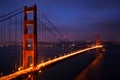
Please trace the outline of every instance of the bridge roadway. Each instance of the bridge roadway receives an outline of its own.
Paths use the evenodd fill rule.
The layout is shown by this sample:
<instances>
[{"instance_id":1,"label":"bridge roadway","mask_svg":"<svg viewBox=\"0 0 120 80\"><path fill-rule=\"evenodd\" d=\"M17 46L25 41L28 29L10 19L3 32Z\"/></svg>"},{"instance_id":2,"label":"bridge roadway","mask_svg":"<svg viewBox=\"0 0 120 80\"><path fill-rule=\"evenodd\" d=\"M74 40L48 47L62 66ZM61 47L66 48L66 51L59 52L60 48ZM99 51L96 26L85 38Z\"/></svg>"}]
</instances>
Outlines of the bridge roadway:
<instances>
[{"instance_id":1,"label":"bridge roadway","mask_svg":"<svg viewBox=\"0 0 120 80\"><path fill-rule=\"evenodd\" d=\"M39 64L35 67L33 68L34 67L29 67L29 68L18 71L5 76L0 77L0 80L7 80L14 79L19 76L32 72L40 70L41 68L49 65L54 63L65 59L73 56L81 53L87 51L94 49L100 48L104 47L102 45L96 46L97 45L94 46L80 50L77 51L63 56L61 56L57 58L44 62Z\"/></svg>"}]
</instances>

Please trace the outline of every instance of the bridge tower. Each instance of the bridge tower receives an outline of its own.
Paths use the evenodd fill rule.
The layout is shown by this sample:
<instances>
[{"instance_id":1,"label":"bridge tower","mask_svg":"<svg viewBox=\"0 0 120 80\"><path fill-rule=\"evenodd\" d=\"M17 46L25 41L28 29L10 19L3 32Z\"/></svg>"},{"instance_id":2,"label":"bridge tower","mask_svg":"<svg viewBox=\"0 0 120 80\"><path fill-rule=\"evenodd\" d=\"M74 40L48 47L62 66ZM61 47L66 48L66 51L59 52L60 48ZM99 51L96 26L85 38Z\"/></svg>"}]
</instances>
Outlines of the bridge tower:
<instances>
[{"instance_id":1,"label":"bridge tower","mask_svg":"<svg viewBox=\"0 0 120 80\"><path fill-rule=\"evenodd\" d=\"M100 35L98 33L96 36L96 46L102 45L101 44L100 39ZM100 53L100 49L96 49L96 54L99 55Z\"/></svg>"},{"instance_id":2,"label":"bridge tower","mask_svg":"<svg viewBox=\"0 0 120 80\"><path fill-rule=\"evenodd\" d=\"M96 46L99 46L101 44L100 41L100 35L98 33L96 36Z\"/></svg>"},{"instance_id":3,"label":"bridge tower","mask_svg":"<svg viewBox=\"0 0 120 80\"><path fill-rule=\"evenodd\" d=\"M27 68L31 66L35 67L37 63L37 6L35 5L31 7L24 6L24 32L23 41L23 45L22 60L22 65L23 69Z\"/></svg>"}]
</instances>

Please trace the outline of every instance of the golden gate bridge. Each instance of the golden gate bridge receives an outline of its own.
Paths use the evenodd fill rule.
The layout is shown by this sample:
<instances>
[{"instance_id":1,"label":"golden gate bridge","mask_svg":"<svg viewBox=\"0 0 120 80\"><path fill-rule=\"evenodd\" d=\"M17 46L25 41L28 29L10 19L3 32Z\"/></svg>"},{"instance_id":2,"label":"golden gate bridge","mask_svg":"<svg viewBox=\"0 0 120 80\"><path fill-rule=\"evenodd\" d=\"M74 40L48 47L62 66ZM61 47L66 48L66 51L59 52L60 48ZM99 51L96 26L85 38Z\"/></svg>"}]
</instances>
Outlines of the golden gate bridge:
<instances>
[{"instance_id":1,"label":"golden gate bridge","mask_svg":"<svg viewBox=\"0 0 120 80\"><path fill-rule=\"evenodd\" d=\"M18 77L23 75L27 75L26 79L36 80L36 71L42 70L42 68L46 67L55 63L57 63L63 60L71 57L82 53L87 51L95 49L97 51L99 51L99 47L100 48L104 47L100 44L99 36L98 34L96 38L96 42L94 45L80 49L79 47L73 48L75 49L70 49L70 48L75 46L58 30L42 12L39 8L38 10L36 5L35 5L31 7L24 6L24 8L20 8L11 12L8 13L0 17L0 53L4 55L8 53L7 52L11 53L15 53L17 55L11 55L11 56L17 57L11 60L15 63L11 64L13 65L17 63L19 67L18 68L17 66L18 70L16 70L11 73L4 75L3 74L0 78L0 80L9 80L14 79ZM38 62L38 58L37 58L39 51L38 47L55 47L58 45L62 45L62 47L66 47L65 46L68 42L74 46L69 46L67 53L62 56L56 57L53 59L46 60L45 62L41 61L42 62ZM17 62L16 58L20 59ZM67 52L63 50L63 52L64 52L66 53Z\"/></svg>"}]
</instances>

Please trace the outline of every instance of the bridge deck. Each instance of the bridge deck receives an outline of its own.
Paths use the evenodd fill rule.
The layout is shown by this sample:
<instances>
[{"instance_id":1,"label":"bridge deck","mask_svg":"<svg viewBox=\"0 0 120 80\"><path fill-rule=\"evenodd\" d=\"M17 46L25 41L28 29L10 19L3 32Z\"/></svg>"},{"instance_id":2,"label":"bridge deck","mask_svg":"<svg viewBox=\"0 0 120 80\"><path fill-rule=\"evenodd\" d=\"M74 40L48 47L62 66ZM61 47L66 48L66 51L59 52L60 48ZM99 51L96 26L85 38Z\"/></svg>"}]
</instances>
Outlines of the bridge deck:
<instances>
[{"instance_id":1,"label":"bridge deck","mask_svg":"<svg viewBox=\"0 0 120 80\"><path fill-rule=\"evenodd\" d=\"M19 76L22 75L32 72L39 70L43 67L50 65L54 63L65 59L73 56L81 53L86 51L94 49L100 48L104 47L101 45L99 46L94 46L80 50L77 51L63 56L53 59L43 63L38 64L35 68L31 67L29 67L29 68L18 71L5 76L0 77L0 80L7 80L14 79Z\"/></svg>"}]
</instances>

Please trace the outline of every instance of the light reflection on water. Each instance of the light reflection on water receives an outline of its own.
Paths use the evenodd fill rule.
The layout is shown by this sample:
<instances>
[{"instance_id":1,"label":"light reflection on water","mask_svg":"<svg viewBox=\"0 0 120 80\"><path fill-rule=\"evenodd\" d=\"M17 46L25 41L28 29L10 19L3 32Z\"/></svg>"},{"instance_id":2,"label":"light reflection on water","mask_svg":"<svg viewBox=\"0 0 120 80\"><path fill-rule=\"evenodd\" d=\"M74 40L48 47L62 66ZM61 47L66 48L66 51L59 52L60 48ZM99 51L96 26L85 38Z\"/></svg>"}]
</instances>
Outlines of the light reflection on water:
<instances>
[{"instance_id":1,"label":"light reflection on water","mask_svg":"<svg viewBox=\"0 0 120 80\"><path fill-rule=\"evenodd\" d=\"M98 80L101 72L101 66L103 55L101 54L99 55L98 55L94 61L86 68L73 80Z\"/></svg>"}]
</instances>

